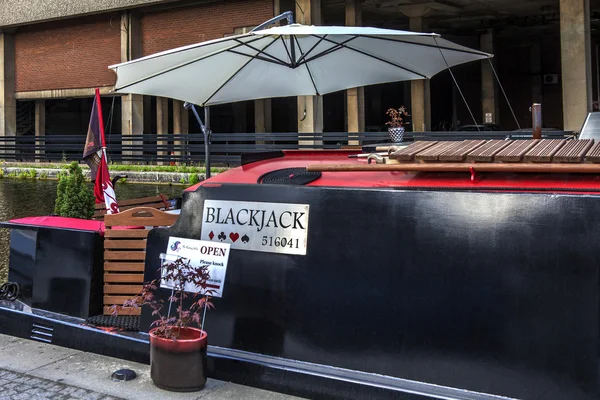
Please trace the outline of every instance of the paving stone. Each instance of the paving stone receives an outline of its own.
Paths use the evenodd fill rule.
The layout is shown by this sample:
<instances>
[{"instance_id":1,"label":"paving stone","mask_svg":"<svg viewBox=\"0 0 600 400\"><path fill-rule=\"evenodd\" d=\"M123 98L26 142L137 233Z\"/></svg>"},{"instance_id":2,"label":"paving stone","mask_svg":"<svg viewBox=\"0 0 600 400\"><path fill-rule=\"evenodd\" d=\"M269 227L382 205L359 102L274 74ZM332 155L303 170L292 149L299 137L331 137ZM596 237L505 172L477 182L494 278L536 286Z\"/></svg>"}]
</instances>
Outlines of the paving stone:
<instances>
[{"instance_id":1,"label":"paving stone","mask_svg":"<svg viewBox=\"0 0 600 400\"><path fill-rule=\"evenodd\" d=\"M13 381L11 381L3 386L5 390L6 389L15 389L21 386L20 384Z\"/></svg>"},{"instance_id":2,"label":"paving stone","mask_svg":"<svg viewBox=\"0 0 600 400\"><path fill-rule=\"evenodd\" d=\"M6 370L1 370L4 372L2 376L3 379L11 380L11 381L18 378L19 376L19 375L10 371Z\"/></svg>"},{"instance_id":3,"label":"paving stone","mask_svg":"<svg viewBox=\"0 0 600 400\"><path fill-rule=\"evenodd\" d=\"M34 398L40 398L44 399L51 398L54 394L55 396L55 392L50 392L42 388L36 387L34 387L24 392Z\"/></svg>"},{"instance_id":4,"label":"paving stone","mask_svg":"<svg viewBox=\"0 0 600 400\"><path fill-rule=\"evenodd\" d=\"M10 371L6 370L0 369L1 376L0 381L0 400L29 400L33 399L64 400L106 400L110 399L119 400L123 400L118 398L107 396L105 394L65 384Z\"/></svg>"},{"instance_id":5,"label":"paving stone","mask_svg":"<svg viewBox=\"0 0 600 400\"><path fill-rule=\"evenodd\" d=\"M3 390L1 394L0 395L1 396L0 399L4 399L4 398L8 399L17 394L18 394L18 392L14 390Z\"/></svg>"}]
</instances>

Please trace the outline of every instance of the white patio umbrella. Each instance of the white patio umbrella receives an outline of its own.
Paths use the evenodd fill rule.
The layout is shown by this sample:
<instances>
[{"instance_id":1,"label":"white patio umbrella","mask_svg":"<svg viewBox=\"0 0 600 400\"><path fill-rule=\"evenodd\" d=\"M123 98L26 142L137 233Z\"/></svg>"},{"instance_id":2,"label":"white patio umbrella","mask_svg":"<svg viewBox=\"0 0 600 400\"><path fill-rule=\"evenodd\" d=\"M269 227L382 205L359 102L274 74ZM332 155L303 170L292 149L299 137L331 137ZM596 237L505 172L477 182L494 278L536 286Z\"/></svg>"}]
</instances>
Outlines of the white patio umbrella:
<instances>
[{"instance_id":1,"label":"white patio umbrella","mask_svg":"<svg viewBox=\"0 0 600 400\"><path fill-rule=\"evenodd\" d=\"M446 40L434 33L420 33L364 27L309 26L294 24L266 29L260 28L284 17L291 23L290 13L285 13L263 24L254 31L244 34L181 47L109 67L118 74L114 92L161 96L185 101L186 108L192 108L205 137L206 176L210 178L210 129L205 127L193 104L204 106L208 120L208 106L256 99L308 95L321 95L346 89L382 83L430 78L441 71L459 64L493 57L492 55L464 47Z\"/></svg>"},{"instance_id":2,"label":"white patio umbrella","mask_svg":"<svg viewBox=\"0 0 600 400\"><path fill-rule=\"evenodd\" d=\"M453 43L434 33L420 33L364 27L307 26L298 24L291 24L177 48L109 67L118 74L114 92L151 95L176 99L203 106L265 98L310 95L321 95L350 88L382 83L430 78L449 67L468 62L492 57L492 55Z\"/></svg>"}]
</instances>

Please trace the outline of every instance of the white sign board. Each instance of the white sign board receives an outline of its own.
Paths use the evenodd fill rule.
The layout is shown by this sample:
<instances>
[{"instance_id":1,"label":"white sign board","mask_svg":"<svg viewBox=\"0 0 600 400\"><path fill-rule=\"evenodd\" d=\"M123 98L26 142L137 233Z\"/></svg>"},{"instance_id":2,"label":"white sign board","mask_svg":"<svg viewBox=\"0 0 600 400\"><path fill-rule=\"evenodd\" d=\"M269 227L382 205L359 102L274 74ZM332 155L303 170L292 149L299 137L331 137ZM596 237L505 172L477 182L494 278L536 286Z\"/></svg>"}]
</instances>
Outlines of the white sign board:
<instances>
[{"instance_id":1,"label":"white sign board","mask_svg":"<svg viewBox=\"0 0 600 400\"><path fill-rule=\"evenodd\" d=\"M299 204L205 200L201 233L201 239L215 243L230 243L232 249L302 255L306 255L309 214L309 205Z\"/></svg>"},{"instance_id":2,"label":"white sign board","mask_svg":"<svg viewBox=\"0 0 600 400\"><path fill-rule=\"evenodd\" d=\"M207 282L207 288L213 291L210 295L216 297L222 297L230 248L228 243L209 242L184 238L170 237L166 253L163 262L175 261L179 257L189 259L191 268L198 268L207 265L210 278ZM188 284L184 288L185 291L204 294L204 290L192 284ZM173 289L174 283L161 279L161 288ZM161 275L164 276L164 269Z\"/></svg>"}]
</instances>

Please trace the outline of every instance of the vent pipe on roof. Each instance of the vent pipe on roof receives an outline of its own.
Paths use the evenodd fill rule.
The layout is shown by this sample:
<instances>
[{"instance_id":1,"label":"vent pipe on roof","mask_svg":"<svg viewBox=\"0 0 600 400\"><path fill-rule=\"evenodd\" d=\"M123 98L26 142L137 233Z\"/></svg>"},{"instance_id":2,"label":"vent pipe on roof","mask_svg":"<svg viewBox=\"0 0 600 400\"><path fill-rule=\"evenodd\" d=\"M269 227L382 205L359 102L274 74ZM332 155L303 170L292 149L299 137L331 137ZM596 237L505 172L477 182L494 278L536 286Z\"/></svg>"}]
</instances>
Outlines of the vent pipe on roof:
<instances>
[{"instance_id":1,"label":"vent pipe on roof","mask_svg":"<svg viewBox=\"0 0 600 400\"><path fill-rule=\"evenodd\" d=\"M533 139L541 139L542 127L542 108L541 104L534 103L530 109L532 116L532 127Z\"/></svg>"}]
</instances>

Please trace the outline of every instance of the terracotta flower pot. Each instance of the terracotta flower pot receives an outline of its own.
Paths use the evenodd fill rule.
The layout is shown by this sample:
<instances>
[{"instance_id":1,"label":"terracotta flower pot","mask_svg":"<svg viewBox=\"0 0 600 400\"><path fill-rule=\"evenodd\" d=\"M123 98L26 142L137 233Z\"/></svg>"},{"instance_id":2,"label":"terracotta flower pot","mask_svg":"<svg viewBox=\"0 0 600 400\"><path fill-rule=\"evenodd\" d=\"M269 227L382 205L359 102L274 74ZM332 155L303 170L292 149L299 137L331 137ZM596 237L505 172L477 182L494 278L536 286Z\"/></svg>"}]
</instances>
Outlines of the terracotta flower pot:
<instances>
[{"instance_id":1,"label":"terracotta flower pot","mask_svg":"<svg viewBox=\"0 0 600 400\"><path fill-rule=\"evenodd\" d=\"M189 392L202 390L207 380L206 372L207 354L207 333L195 328L182 328L180 338L176 340L161 338L154 335L155 329L150 330L150 351L151 379L156 386L162 389L179 392Z\"/></svg>"}]
</instances>

